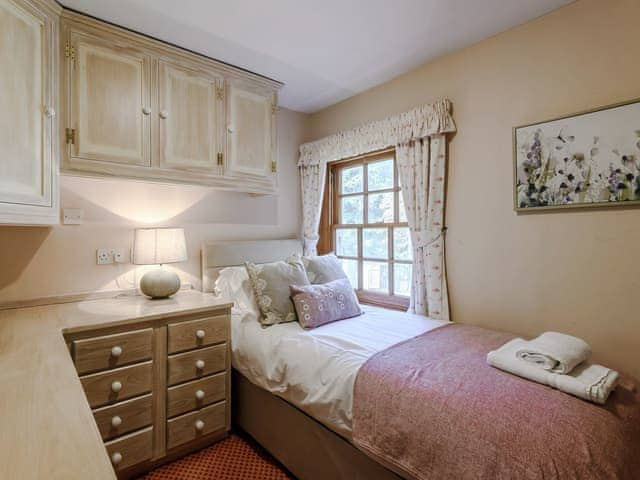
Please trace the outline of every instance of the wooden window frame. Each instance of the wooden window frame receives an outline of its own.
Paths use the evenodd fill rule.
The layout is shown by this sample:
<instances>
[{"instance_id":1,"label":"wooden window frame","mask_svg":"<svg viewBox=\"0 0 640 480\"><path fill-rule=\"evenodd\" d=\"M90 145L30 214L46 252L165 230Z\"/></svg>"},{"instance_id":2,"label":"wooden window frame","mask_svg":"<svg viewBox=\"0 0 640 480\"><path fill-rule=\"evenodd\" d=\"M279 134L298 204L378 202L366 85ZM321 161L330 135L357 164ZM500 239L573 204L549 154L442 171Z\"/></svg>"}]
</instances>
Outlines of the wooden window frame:
<instances>
[{"instance_id":1,"label":"wooden window frame","mask_svg":"<svg viewBox=\"0 0 640 480\"><path fill-rule=\"evenodd\" d=\"M413 260L395 260L393 254L393 228L408 227L408 222L399 222L399 200L401 193L395 156L395 149L387 149L382 151L334 162L328 164L327 175L320 226L320 240L318 246L319 254L335 251L335 242L336 230L343 228L358 229L358 257L339 256L339 258L358 260L358 285L354 286L360 302L364 304L369 304L397 310L406 310L409 305L409 297L392 294L394 287L394 264L413 264ZM340 190L340 170L357 165L364 165L391 158L394 160L394 183L392 188L368 192L367 177L367 168L363 168L363 191L358 193L341 195ZM370 194L384 193L391 191L394 195L394 221L389 223L368 223L368 199ZM363 281L363 261L386 262L388 266L389 294L362 289ZM364 257L362 253L363 244L362 239L363 228L387 228L388 259L377 259ZM363 224L340 224L340 198L345 197L363 195Z\"/></svg>"}]
</instances>

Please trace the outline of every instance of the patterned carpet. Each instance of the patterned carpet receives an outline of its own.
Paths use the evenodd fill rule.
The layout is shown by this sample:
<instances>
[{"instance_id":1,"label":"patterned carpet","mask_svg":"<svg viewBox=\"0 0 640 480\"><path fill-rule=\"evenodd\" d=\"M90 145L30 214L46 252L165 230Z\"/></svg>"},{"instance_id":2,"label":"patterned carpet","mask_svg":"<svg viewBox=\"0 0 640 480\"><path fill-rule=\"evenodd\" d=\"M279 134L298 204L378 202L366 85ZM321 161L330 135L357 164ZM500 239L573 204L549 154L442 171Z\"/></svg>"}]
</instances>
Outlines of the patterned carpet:
<instances>
[{"instance_id":1,"label":"patterned carpet","mask_svg":"<svg viewBox=\"0 0 640 480\"><path fill-rule=\"evenodd\" d=\"M288 480L293 479L270 455L254 442L242 436L233 433L230 437L210 447L163 466L143 476L138 480Z\"/></svg>"}]
</instances>

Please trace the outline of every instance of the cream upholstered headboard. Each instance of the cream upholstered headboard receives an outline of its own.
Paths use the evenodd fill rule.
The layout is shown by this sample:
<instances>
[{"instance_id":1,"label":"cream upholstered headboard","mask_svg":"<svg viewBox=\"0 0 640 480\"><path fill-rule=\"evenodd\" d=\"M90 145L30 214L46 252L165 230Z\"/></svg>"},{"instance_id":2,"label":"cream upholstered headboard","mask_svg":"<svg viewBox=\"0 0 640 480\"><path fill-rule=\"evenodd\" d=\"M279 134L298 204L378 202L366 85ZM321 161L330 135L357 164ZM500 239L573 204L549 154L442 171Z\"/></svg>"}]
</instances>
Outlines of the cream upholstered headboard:
<instances>
[{"instance_id":1,"label":"cream upholstered headboard","mask_svg":"<svg viewBox=\"0 0 640 480\"><path fill-rule=\"evenodd\" d=\"M280 239L274 240L230 241L220 241L204 242L201 252L202 270L202 291L207 292L213 292L214 284L220 270L225 267L243 265L246 260L255 263L266 263L285 259L295 253L302 254L302 242L298 239Z\"/></svg>"}]
</instances>

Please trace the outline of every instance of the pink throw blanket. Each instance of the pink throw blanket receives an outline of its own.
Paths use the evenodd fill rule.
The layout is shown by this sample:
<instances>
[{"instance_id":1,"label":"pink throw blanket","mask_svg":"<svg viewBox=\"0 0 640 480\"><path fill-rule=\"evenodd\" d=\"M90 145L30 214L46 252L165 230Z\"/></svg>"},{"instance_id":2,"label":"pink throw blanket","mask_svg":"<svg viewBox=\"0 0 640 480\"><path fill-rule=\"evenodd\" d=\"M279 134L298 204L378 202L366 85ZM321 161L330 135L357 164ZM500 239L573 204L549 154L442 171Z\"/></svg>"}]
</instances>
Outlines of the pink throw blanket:
<instances>
[{"instance_id":1,"label":"pink throw blanket","mask_svg":"<svg viewBox=\"0 0 640 480\"><path fill-rule=\"evenodd\" d=\"M512 339L512 335L471 326L455 324L439 328L394 346L370 358L359 371L354 388L353 423L353 440L356 445L407 478L431 479L640 479L640 392L636 382L624 377L604 406L595 405L550 388L490 367L486 362L487 353Z\"/></svg>"}]
</instances>

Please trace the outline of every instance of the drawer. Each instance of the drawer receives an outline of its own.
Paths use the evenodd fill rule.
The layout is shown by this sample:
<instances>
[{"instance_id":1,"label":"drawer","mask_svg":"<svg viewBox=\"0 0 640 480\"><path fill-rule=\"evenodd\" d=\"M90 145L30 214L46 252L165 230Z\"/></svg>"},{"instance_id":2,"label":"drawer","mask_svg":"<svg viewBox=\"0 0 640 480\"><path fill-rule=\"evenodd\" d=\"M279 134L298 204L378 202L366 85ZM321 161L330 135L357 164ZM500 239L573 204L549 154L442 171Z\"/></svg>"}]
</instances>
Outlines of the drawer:
<instances>
[{"instance_id":1,"label":"drawer","mask_svg":"<svg viewBox=\"0 0 640 480\"><path fill-rule=\"evenodd\" d=\"M227 344L223 344L210 347L204 348L189 352L169 356L168 361L168 384L172 385L197 378L220 372L226 369L227 355Z\"/></svg>"},{"instance_id":2,"label":"drawer","mask_svg":"<svg viewBox=\"0 0 640 480\"><path fill-rule=\"evenodd\" d=\"M167 413L168 417L173 417L180 414L201 408L208 405L225 399L226 395L227 377L226 373L221 373L198 380L193 381L177 386L168 389L167 404Z\"/></svg>"},{"instance_id":3,"label":"drawer","mask_svg":"<svg viewBox=\"0 0 640 480\"><path fill-rule=\"evenodd\" d=\"M217 404L205 407L199 411L193 412L171 419L167 423L168 427L167 432L167 448L170 449L193 440L210 433L221 430L226 428L226 402L221 402Z\"/></svg>"},{"instance_id":4,"label":"drawer","mask_svg":"<svg viewBox=\"0 0 640 480\"><path fill-rule=\"evenodd\" d=\"M151 391L152 379L152 362L150 361L145 363L124 367L108 371L84 376L80 378L82 384L89 403L92 408L110 403L114 403L128 398L140 395L145 394Z\"/></svg>"},{"instance_id":5,"label":"drawer","mask_svg":"<svg viewBox=\"0 0 640 480\"><path fill-rule=\"evenodd\" d=\"M152 356L152 329L145 329L136 331L104 336L89 339L75 340L73 344L74 361L79 375L97 371L115 368L128 364L149 360Z\"/></svg>"},{"instance_id":6,"label":"drawer","mask_svg":"<svg viewBox=\"0 0 640 480\"><path fill-rule=\"evenodd\" d=\"M106 440L146 427L152 424L152 395L145 395L147 396L132 399L110 406L100 408L93 411L96 422L103 439Z\"/></svg>"},{"instance_id":7,"label":"drawer","mask_svg":"<svg viewBox=\"0 0 640 480\"><path fill-rule=\"evenodd\" d=\"M171 324L168 325L168 353L175 353L218 343L226 342L228 338L229 323L228 316L219 316Z\"/></svg>"},{"instance_id":8,"label":"drawer","mask_svg":"<svg viewBox=\"0 0 640 480\"><path fill-rule=\"evenodd\" d=\"M152 455L152 445L153 441L152 434L152 427L147 428L147 429L124 436L106 443L105 446L111 461L117 472L151 459Z\"/></svg>"}]
</instances>

